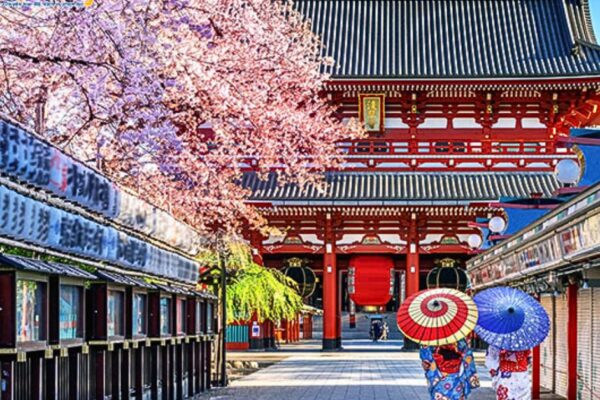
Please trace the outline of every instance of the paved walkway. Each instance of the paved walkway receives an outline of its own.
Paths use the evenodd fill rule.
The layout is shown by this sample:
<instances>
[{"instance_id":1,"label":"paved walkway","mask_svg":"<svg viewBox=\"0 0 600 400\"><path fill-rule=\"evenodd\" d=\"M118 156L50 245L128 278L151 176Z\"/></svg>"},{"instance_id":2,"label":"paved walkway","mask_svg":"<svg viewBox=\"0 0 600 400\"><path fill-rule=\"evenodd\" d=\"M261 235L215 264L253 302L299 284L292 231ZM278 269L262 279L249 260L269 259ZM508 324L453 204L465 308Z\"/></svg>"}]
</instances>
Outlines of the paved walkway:
<instances>
[{"instance_id":1,"label":"paved walkway","mask_svg":"<svg viewBox=\"0 0 600 400\"><path fill-rule=\"evenodd\" d=\"M216 400L244 399L253 400L345 400L428 400L428 394L417 352L399 352L393 343L376 345L370 348L367 341L344 344L346 351L333 353L324 353L313 351L305 346L303 351L294 352L293 348L287 347L281 349L290 356L276 364L233 382L228 389L216 389L205 398ZM489 378L481 368L482 387L476 391L471 398L477 400L494 400Z\"/></svg>"}]
</instances>

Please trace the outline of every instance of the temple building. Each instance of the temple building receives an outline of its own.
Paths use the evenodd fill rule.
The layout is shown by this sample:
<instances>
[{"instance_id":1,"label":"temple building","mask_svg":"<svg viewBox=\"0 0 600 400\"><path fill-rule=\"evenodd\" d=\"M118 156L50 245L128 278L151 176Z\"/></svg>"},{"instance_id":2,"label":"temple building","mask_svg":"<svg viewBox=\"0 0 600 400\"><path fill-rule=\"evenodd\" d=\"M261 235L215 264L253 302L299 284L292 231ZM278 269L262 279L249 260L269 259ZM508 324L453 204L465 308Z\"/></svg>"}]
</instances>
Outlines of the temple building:
<instances>
[{"instance_id":1,"label":"temple building","mask_svg":"<svg viewBox=\"0 0 600 400\"><path fill-rule=\"evenodd\" d=\"M592 124L597 114L600 74L600 50L591 27L588 1L582 0L511 1L298 1L294 3L323 41L325 55L334 58L325 94L332 104L339 106L339 119L359 118L367 132L366 138L337 144L345 156L344 169L326 173L327 190L278 184L276 173L263 181L248 167L243 184L253 191L250 201L276 226L286 233L280 237L263 237L255 232L245 232L255 251L256 260L269 267L284 269L291 258L299 259L317 275L316 291L307 301L323 310L323 349L337 349L342 345L341 312L355 309L395 311L404 297L426 287L428 273L439 266L464 270L467 260L529 220L510 219L504 205L517 201L522 209L537 208L531 204L551 203L563 189L554 172L563 159L583 163L569 141L570 128ZM268 325L260 333L261 337L273 334Z\"/></svg>"}]
</instances>

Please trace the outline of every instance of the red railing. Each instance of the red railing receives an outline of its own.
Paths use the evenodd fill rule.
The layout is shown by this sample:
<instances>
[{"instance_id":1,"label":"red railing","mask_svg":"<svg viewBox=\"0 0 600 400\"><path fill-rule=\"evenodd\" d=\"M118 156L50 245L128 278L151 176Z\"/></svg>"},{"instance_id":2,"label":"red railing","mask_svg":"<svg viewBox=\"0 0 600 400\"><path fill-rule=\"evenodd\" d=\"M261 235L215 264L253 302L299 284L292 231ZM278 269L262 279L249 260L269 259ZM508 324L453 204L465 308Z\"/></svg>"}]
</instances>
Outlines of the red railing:
<instances>
[{"instance_id":1,"label":"red railing","mask_svg":"<svg viewBox=\"0 0 600 400\"><path fill-rule=\"evenodd\" d=\"M494 141L490 140L470 141L453 139L445 140L432 140L424 141L416 139L412 140L390 140L368 139L351 142L342 142L337 145L344 154L352 156L365 156L398 155L415 156L428 154L441 156L450 154L458 156L467 155L506 154L515 155L544 155L553 154L556 149L554 141Z\"/></svg>"}]
</instances>

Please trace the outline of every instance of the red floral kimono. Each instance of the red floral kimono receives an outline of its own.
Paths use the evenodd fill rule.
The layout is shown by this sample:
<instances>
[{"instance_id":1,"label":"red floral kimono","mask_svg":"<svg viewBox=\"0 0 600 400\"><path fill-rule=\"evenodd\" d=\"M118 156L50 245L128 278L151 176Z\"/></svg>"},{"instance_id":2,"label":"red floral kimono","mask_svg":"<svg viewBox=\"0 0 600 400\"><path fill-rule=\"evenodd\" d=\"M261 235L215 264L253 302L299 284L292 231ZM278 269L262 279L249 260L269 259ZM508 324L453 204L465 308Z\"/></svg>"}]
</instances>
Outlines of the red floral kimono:
<instances>
[{"instance_id":1,"label":"red floral kimono","mask_svg":"<svg viewBox=\"0 0 600 400\"><path fill-rule=\"evenodd\" d=\"M486 365L490 372L492 379L492 385L495 391L498 400L531 400L531 379L529 371L529 367L531 359L530 350L513 352L499 349L493 346L489 346L486 358Z\"/></svg>"}]
</instances>

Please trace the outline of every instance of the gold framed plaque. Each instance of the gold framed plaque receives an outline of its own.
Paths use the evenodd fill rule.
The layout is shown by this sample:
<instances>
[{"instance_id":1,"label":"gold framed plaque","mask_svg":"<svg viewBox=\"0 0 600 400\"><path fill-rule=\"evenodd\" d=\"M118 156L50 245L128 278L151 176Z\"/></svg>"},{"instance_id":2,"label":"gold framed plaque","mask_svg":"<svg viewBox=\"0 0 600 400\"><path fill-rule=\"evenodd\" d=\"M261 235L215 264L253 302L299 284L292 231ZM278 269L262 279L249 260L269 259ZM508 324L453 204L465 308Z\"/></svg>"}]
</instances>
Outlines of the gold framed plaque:
<instances>
[{"instance_id":1,"label":"gold framed plaque","mask_svg":"<svg viewBox=\"0 0 600 400\"><path fill-rule=\"evenodd\" d=\"M363 126L366 132L375 133L383 133L385 128L384 126L385 114L385 94L359 94L359 119Z\"/></svg>"}]
</instances>

